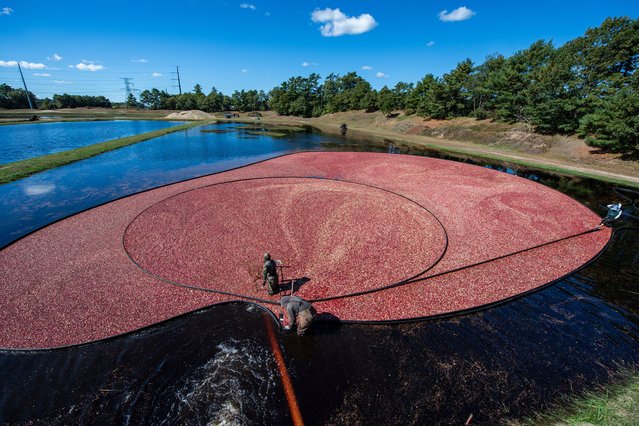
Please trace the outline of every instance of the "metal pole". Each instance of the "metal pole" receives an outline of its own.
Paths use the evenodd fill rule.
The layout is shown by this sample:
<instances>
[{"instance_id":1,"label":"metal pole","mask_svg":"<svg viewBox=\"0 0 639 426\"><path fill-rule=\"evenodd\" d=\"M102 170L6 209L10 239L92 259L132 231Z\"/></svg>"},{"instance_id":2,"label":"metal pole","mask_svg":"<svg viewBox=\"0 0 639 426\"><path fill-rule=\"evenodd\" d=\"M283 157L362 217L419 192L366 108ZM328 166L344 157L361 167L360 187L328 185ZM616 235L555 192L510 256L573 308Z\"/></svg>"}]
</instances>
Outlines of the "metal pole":
<instances>
[{"instance_id":1,"label":"metal pole","mask_svg":"<svg viewBox=\"0 0 639 426\"><path fill-rule=\"evenodd\" d=\"M179 72L179 66L176 66L177 78L178 82L179 94L182 94L181 84Z\"/></svg>"},{"instance_id":2,"label":"metal pole","mask_svg":"<svg viewBox=\"0 0 639 426\"><path fill-rule=\"evenodd\" d=\"M20 64L18 61L18 66L22 81L24 86L25 92L29 105L30 109L34 109L31 101L27 87L21 68Z\"/></svg>"}]
</instances>

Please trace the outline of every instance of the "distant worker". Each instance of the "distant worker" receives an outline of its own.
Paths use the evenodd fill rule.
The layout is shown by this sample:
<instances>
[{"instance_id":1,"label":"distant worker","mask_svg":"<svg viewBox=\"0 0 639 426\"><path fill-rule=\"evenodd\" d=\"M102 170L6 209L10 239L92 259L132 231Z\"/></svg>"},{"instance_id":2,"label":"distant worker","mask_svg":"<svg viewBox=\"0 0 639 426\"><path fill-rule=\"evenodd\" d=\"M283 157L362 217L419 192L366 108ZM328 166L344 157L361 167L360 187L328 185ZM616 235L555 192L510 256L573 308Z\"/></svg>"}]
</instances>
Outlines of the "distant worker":
<instances>
[{"instance_id":1,"label":"distant worker","mask_svg":"<svg viewBox=\"0 0 639 426\"><path fill-rule=\"evenodd\" d=\"M347 126L344 122L340 127L340 132L342 136L345 136L347 132Z\"/></svg>"},{"instance_id":2,"label":"distant worker","mask_svg":"<svg viewBox=\"0 0 639 426\"><path fill-rule=\"evenodd\" d=\"M281 300L280 304L286 311L288 319L288 326L283 327L286 331L296 327L298 336L303 336L312 326L314 324L317 313L311 303L297 296L284 296Z\"/></svg>"},{"instance_id":3,"label":"distant worker","mask_svg":"<svg viewBox=\"0 0 639 426\"><path fill-rule=\"evenodd\" d=\"M617 203L615 204L611 204L607 205L608 211L606 216L602 220L598 226L599 230L605 226L610 227L612 224L612 222L619 218L622 214L622 203Z\"/></svg>"},{"instance_id":4,"label":"distant worker","mask_svg":"<svg viewBox=\"0 0 639 426\"><path fill-rule=\"evenodd\" d=\"M268 294L272 295L276 294L279 290L279 277L277 271L277 265L275 261L271 259L270 255L268 252L264 254L263 275L263 286L267 284Z\"/></svg>"}]
</instances>

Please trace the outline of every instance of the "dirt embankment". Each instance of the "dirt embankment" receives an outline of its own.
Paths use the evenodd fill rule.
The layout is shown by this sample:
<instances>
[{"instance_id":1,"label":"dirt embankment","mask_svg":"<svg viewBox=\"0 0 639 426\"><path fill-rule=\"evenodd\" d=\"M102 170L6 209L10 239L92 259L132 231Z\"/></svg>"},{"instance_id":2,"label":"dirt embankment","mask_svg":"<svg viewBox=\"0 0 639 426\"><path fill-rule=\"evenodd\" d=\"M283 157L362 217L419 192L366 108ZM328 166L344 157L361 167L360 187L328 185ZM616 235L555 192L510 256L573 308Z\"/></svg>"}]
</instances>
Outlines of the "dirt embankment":
<instances>
[{"instance_id":1,"label":"dirt embankment","mask_svg":"<svg viewBox=\"0 0 639 426\"><path fill-rule=\"evenodd\" d=\"M328 114L318 118L309 119L279 116L274 113L265 113L263 122L309 124L327 132L338 133L340 124L346 123L351 134L368 135L421 146L462 152L528 164L538 164L553 168L558 168L583 174L589 174L630 181L639 184L639 160L621 154L607 153L589 146L581 139L575 136L545 135L534 133L531 128L520 124L511 124L467 118L447 120L430 120L415 116L407 116L403 113L395 114L389 117L379 112L350 111L342 113Z\"/></svg>"}]
</instances>

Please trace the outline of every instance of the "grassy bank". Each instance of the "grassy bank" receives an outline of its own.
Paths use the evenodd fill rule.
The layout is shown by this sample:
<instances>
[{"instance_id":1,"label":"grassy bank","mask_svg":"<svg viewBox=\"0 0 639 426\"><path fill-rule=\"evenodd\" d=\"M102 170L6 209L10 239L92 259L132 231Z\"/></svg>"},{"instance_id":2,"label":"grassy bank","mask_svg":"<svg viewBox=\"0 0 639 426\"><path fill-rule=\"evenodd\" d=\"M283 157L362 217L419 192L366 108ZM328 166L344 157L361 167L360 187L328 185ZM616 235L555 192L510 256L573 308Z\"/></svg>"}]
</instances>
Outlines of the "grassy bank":
<instances>
[{"instance_id":1,"label":"grassy bank","mask_svg":"<svg viewBox=\"0 0 639 426\"><path fill-rule=\"evenodd\" d=\"M407 119L403 116L396 119L388 119L380 115L358 112L332 114L312 119L278 116L272 113L265 113L262 122L270 124L309 125L329 134L339 135L339 127L341 123L348 123L348 137L360 139L372 139L390 143L401 148L414 147L441 151L454 157L492 160L544 171L595 179L612 184L635 188L639 188L639 164L635 161L629 161L599 153L585 153L586 149L584 142L574 139L563 141L559 146L542 153L531 152L514 141L511 145L489 145L477 143L470 140L459 140L427 135L423 130L426 124L433 125L429 121L414 117ZM495 140L503 132L505 125L497 124L494 131ZM461 123L471 128L477 124ZM490 139L489 135L483 135L484 139ZM421 130L412 134L411 130ZM563 148L568 152L560 152ZM536 134L535 137L545 138Z\"/></svg>"},{"instance_id":2,"label":"grassy bank","mask_svg":"<svg viewBox=\"0 0 639 426\"><path fill-rule=\"evenodd\" d=\"M140 142L144 141L185 129L210 123L212 121L198 121L136 135L104 142L75 149L10 163L6 164L0 166L0 184L8 183L42 171L61 166Z\"/></svg>"},{"instance_id":3,"label":"grassy bank","mask_svg":"<svg viewBox=\"0 0 639 426\"><path fill-rule=\"evenodd\" d=\"M535 425L577 425L590 424L600 426L633 426L639 424L639 377L638 373L633 373L625 383L606 387L596 391L591 391L579 398L569 399L547 413L538 414L521 422L512 423L512 426Z\"/></svg>"}]
</instances>

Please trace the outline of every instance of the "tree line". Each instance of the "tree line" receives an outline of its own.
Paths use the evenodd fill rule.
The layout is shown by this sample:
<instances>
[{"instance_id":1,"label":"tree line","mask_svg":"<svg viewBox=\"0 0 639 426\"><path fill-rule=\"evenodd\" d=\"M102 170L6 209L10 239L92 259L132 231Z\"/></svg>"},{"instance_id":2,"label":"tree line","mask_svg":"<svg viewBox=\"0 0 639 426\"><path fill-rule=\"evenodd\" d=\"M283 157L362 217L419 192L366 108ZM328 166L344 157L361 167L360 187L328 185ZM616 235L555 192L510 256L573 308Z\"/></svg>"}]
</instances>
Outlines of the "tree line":
<instances>
[{"instance_id":1,"label":"tree line","mask_svg":"<svg viewBox=\"0 0 639 426\"><path fill-rule=\"evenodd\" d=\"M614 151L639 151L639 75L636 71L639 61L639 21L623 17L606 19L599 27L588 29L585 34L557 48L551 41L541 40L507 58L498 54L487 57L482 64L474 64L469 58L461 62L453 69L439 78L429 73L416 83L399 82L391 88L385 86L379 91L372 89L369 83L354 73L338 76L331 74L320 85L320 76L315 74L305 77L291 77L270 92L270 107L280 114L315 117L328 113L358 109L379 110L387 114L401 109L408 115L415 114L422 117L438 119L465 117L527 123L538 133L580 134L590 145Z\"/></svg>"},{"instance_id":2,"label":"tree line","mask_svg":"<svg viewBox=\"0 0 639 426\"><path fill-rule=\"evenodd\" d=\"M198 109L208 112L235 110L246 111L273 110L282 115L317 117L325 114L353 110L380 111L389 114L396 110L426 118L441 119L464 117L526 123L532 129L541 133L580 134L590 145L614 151L639 152L639 74L635 72L639 64L639 19L607 18L599 27L588 29L583 35L557 48L551 41L540 40L508 57L498 54L489 56L479 65L469 59L459 62L454 69L440 77L428 74L416 83L399 82L392 87L385 86L378 90L373 89L370 83L353 71L344 75L330 74L323 81L319 74L291 77L270 91L240 90L228 96L214 88L206 95L198 83L191 92L175 95L156 89L142 91L137 98L131 93L124 104L131 108L182 110ZM111 106L107 98L64 94L42 101L41 106L64 108L86 106ZM0 88L0 108L25 108L26 98L23 91L2 84Z\"/></svg>"},{"instance_id":3,"label":"tree line","mask_svg":"<svg viewBox=\"0 0 639 426\"><path fill-rule=\"evenodd\" d=\"M214 87L208 94L204 93L200 85L196 84L192 92L176 95L172 95L165 91L161 91L157 89L145 90L140 93L139 100L132 94L127 98L127 106L132 107L142 107L157 110L191 110L198 109L207 112L216 112L233 110L250 111L263 111L268 110L268 105L269 95L263 91L249 90L234 91L230 97L219 91Z\"/></svg>"}]
</instances>

